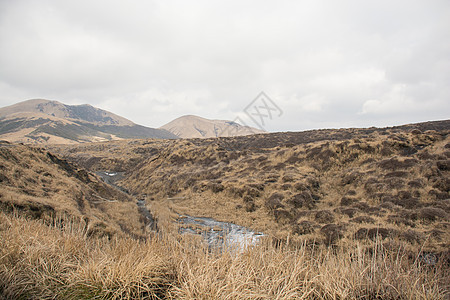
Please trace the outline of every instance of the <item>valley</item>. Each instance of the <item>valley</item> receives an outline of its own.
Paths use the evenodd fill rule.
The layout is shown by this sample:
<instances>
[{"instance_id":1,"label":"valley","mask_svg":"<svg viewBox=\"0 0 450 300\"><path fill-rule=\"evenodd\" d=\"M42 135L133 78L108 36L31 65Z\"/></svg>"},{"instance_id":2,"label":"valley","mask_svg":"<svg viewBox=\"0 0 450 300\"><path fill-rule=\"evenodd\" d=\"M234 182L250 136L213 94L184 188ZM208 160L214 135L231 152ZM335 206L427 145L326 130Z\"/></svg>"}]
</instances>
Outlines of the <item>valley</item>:
<instances>
[{"instance_id":1,"label":"valley","mask_svg":"<svg viewBox=\"0 0 450 300\"><path fill-rule=\"evenodd\" d=\"M174 222L174 215L183 214L200 217L212 217L220 221L231 222L259 231L281 240L329 244L352 243L355 237L363 239L379 227L392 240L406 242L406 246L412 249L420 245L430 251L445 252L449 245L448 215L449 209L448 195L449 191L448 166L449 157L448 122L442 121L388 129L350 129L317 131L297 133L277 133L243 137L162 141L129 141L73 146L51 146L51 150L64 158L90 170L106 170L125 173L118 184L135 195L145 195L148 205L155 208L155 214L170 223Z\"/></svg>"},{"instance_id":2,"label":"valley","mask_svg":"<svg viewBox=\"0 0 450 300\"><path fill-rule=\"evenodd\" d=\"M2 224L0 230L3 246L1 251L0 292L10 298L20 295L68 295L72 298L86 297L159 299L164 298L186 299L202 297L225 298L231 292L233 299L252 298L302 298L305 294L315 298L402 298L410 297L444 299L448 296L450 221L450 141L449 137L450 121L437 121L384 128L334 129L195 139L124 139L97 143L29 145L2 142L0 146L1 189L0 198ZM42 260L55 269L43 269ZM76 251L70 244L85 245ZM43 233L34 238L35 229ZM44 282L51 290L40 288Z\"/></svg>"}]
</instances>

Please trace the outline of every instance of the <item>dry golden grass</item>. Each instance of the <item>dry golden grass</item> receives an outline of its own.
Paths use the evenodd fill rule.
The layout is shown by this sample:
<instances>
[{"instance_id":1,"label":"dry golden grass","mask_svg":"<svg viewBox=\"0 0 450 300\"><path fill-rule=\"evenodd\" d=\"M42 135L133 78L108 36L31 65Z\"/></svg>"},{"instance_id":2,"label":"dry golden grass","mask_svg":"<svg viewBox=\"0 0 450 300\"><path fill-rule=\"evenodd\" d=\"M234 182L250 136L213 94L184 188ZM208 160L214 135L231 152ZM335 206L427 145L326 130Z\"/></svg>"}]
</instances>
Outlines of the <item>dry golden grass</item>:
<instances>
[{"instance_id":1,"label":"dry golden grass","mask_svg":"<svg viewBox=\"0 0 450 300\"><path fill-rule=\"evenodd\" d=\"M105 184L96 176L52 155L41 149L36 149L21 145L12 145L7 147L0 147L0 209L7 211L15 211L22 215L32 218L45 220L51 223L57 216L69 216L83 219L90 228L90 234L113 236L116 233L126 232L132 235L138 236L146 233L135 203L133 198Z\"/></svg>"},{"instance_id":2,"label":"dry golden grass","mask_svg":"<svg viewBox=\"0 0 450 300\"><path fill-rule=\"evenodd\" d=\"M393 238L407 241L412 251L424 242L426 251L441 252L450 248L450 186L448 165L450 153L448 131L418 133L388 130L384 132L373 131L369 134L355 134L349 139L314 142L270 148L236 149L225 149L226 143L235 139L205 140L187 140L175 141L149 157L128 172L121 184L135 194L145 194L153 207L170 207L172 212L197 216L212 217L218 220L233 222L282 239L289 237L298 241L312 240L335 243L339 239L353 240L359 230L368 230L378 227L389 229ZM326 231L329 224L336 224L342 232L330 241ZM309 234L302 227L306 222L310 223ZM266 138L259 138L262 144ZM243 144L252 142L246 140ZM153 209L157 215L158 209Z\"/></svg>"},{"instance_id":3,"label":"dry golden grass","mask_svg":"<svg viewBox=\"0 0 450 300\"><path fill-rule=\"evenodd\" d=\"M240 254L232 251L212 252L198 242L187 237L161 236L142 241L117 236L111 240L87 236L85 227L74 220L60 220L49 226L38 220L27 220L17 216L0 213L0 297L7 299L231 299L448 299L448 269L444 265L426 266L421 260L409 257L400 249L396 250L383 248L377 241L371 243L369 248L359 243L355 248L336 249L321 247L313 249L303 245L296 247L285 245L275 247L267 241Z\"/></svg>"},{"instance_id":4,"label":"dry golden grass","mask_svg":"<svg viewBox=\"0 0 450 300\"><path fill-rule=\"evenodd\" d=\"M0 290L9 297L48 297L52 293L58 298L139 298L210 299L449 299L450 183L448 121L424 125L423 130L399 129L357 129L268 134L263 136L202 140L156 141L122 141L75 146L51 147L54 151L90 170L126 171L124 180L119 183L133 193L146 198L147 205L158 219L159 235L147 241L139 241L117 234L110 240L87 235L85 227L72 238L85 246L68 248L66 255L54 255L52 251L67 251L54 245L66 243L66 228L40 226L42 232L48 231L49 240L34 235L26 227L38 224L9 216L2 217L23 227L20 234L7 227L2 232L1 239L13 245L0 254L2 269ZM179 213L237 223L265 233L266 237L262 244L240 253L211 251L197 237L179 236L176 221ZM21 186L5 185L8 199L21 199L29 186L39 186L45 182L20 181L34 176L12 166L7 177L17 179ZM30 201L64 202L68 195L75 195L80 184L71 189L68 181L61 180L54 198L36 194ZM126 221L126 206L121 213L105 207L102 215L106 224ZM59 257L52 261L30 259L35 247L51 252L42 252L42 257ZM88 199L90 216L100 209ZM32 249L25 255L20 251L28 246ZM26 270L39 270L36 277ZM81 255L73 254L70 249L77 249ZM436 131L424 130L436 125Z\"/></svg>"},{"instance_id":5,"label":"dry golden grass","mask_svg":"<svg viewBox=\"0 0 450 300\"><path fill-rule=\"evenodd\" d=\"M342 238L351 240L360 229L370 230L377 226L391 230L397 234L395 238L406 240L412 250L424 243L427 251L439 252L446 251L450 246L450 186L449 174L450 142L448 135L449 121L442 121L385 129L358 129L324 130L295 133L278 133L245 137L201 140L197 139L172 141L150 140L121 141L73 146L52 147L59 154L91 170L126 171L124 179L119 183L134 194L147 195L147 200L155 214L163 214L173 216L165 219L173 222L177 213L208 217L236 223L284 239L288 237L300 241L310 240L323 241L328 238L320 229L329 224L337 224L342 230ZM316 215L324 211L331 214L331 218L321 218ZM170 205L170 214L163 212Z\"/></svg>"}]
</instances>

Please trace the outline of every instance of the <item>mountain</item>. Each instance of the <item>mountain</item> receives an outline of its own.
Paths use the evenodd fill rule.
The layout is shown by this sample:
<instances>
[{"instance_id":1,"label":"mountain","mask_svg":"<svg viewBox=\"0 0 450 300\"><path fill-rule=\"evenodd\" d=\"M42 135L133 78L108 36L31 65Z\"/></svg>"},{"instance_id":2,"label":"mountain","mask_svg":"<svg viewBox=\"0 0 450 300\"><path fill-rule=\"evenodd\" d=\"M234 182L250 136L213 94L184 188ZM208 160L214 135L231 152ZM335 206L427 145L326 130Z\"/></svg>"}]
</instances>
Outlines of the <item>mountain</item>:
<instances>
[{"instance_id":1,"label":"mountain","mask_svg":"<svg viewBox=\"0 0 450 300\"><path fill-rule=\"evenodd\" d=\"M222 120L211 120L192 115L187 115L178 118L160 127L172 133L181 138L205 138L220 137L241 136L264 133L265 131L248 126L244 126L232 121Z\"/></svg>"},{"instance_id":2,"label":"mountain","mask_svg":"<svg viewBox=\"0 0 450 300\"><path fill-rule=\"evenodd\" d=\"M173 139L179 137L163 129L156 129L138 125L129 120L104 110L88 105L67 105L59 102L40 99L34 99L18 103L7 107L0 108L0 139L6 140L12 142L34 143L41 144L75 144L87 142L95 142L121 139L136 138L158 138Z\"/></svg>"}]
</instances>

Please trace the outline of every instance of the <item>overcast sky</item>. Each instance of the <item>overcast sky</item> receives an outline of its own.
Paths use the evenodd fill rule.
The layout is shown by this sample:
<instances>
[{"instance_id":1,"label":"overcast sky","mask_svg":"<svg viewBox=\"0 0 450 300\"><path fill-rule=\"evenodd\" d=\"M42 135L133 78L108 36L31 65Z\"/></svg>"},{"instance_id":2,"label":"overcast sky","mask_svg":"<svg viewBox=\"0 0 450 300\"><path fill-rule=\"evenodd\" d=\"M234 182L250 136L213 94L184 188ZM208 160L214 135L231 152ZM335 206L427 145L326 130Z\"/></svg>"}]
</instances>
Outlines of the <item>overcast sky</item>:
<instances>
[{"instance_id":1,"label":"overcast sky","mask_svg":"<svg viewBox=\"0 0 450 300\"><path fill-rule=\"evenodd\" d=\"M317 128L382 126L450 118L450 0L370 1L263 1L259 0L219 1L212 0L196 1L149 0L115 1L108 0L70 1L0 0L0 107L28 99L41 98L60 101L67 104L89 104L111 111L142 125L158 127L181 115L192 114L214 119L233 119L238 116L249 125L254 125L242 110L261 92L265 92L282 111L265 122L265 129L272 131L295 131Z\"/></svg>"}]
</instances>

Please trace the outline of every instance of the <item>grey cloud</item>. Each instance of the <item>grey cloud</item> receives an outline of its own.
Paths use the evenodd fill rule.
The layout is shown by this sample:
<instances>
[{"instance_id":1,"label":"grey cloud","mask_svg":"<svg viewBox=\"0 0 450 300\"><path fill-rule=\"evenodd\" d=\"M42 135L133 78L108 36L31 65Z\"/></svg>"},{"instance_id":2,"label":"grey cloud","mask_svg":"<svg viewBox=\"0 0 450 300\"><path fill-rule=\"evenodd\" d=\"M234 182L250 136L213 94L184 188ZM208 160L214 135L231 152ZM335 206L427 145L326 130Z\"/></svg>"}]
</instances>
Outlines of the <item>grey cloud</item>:
<instances>
[{"instance_id":1,"label":"grey cloud","mask_svg":"<svg viewBox=\"0 0 450 300\"><path fill-rule=\"evenodd\" d=\"M387 125L448 117L450 89L449 46L448 38L450 25L448 18L450 6L446 1L364 1L276 1L156 1L38 1L20 0L0 3L0 102L2 106L30 98L50 98L69 103L90 103L122 115L144 125L159 126L183 114L196 114L207 117L233 119L262 90L276 100L286 113L268 125L268 130L296 130L325 127Z\"/></svg>"}]
</instances>

